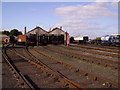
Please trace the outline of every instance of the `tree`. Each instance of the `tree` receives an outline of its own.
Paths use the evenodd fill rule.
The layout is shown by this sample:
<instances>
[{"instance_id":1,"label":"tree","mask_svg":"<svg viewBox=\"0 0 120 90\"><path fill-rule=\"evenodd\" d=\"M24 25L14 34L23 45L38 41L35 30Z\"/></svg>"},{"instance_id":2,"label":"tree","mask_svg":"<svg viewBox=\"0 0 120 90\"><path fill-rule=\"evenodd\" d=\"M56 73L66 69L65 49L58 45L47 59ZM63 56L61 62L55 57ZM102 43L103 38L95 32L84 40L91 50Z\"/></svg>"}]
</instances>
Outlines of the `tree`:
<instances>
[{"instance_id":1,"label":"tree","mask_svg":"<svg viewBox=\"0 0 120 90\"><path fill-rule=\"evenodd\" d=\"M19 31L19 35L22 35L22 33L23 32Z\"/></svg>"},{"instance_id":2,"label":"tree","mask_svg":"<svg viewBox=\"0 0 120 90\"><path fill-rule=\"evenodd\" d=\"M21 32L16 29L14 29L10 31L10 35L19 36L17 35L22 35L22 32Z\"/></svg>"},{"instance_id":3,"label":"tree","mask_svg":"<svg viewBox=\"0 0 120 90\"><path fill-rule=\"evenodd\" d=\"M2 34L6 35L10 35L10 32L8 31L2 31Z\"/></svg>"},{"instance_id":4,"label":"tree","mask_svg":"<svg viewBox=\"0 0 120 90\"><path fill-rule=\"evenodd\" d=\"M102 40L100 39L102 38L98 37L94 40Z\"/></svg>"}]
</instances>

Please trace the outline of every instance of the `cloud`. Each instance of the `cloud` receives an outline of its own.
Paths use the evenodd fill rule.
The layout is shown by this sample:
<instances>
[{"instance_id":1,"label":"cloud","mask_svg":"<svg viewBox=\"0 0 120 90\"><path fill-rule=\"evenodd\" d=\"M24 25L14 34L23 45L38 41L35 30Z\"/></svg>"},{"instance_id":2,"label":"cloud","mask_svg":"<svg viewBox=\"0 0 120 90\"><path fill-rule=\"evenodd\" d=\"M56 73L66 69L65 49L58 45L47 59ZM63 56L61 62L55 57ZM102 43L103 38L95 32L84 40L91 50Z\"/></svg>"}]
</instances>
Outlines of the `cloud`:
<instances>
[{"instance_id":1,"label":"cloud","mask_svg":"<svg viewBox=\"0 0 120 90\"><path fill-rule=\"evenodd\" d=\"M101 1L100 3L96 3L88 5L85 5L81 6L83 5L73 6L67 6L56 8L55 12L56 14L56 15L60 16L64 16L68 17L72 19L72 18L76 18L85 19L92 18L107 17L113 17L117 16L117 14L110 11L108 8L102 7L104 4L103 3L101 4L100 5ZM107 4L106 6L108 6Z\"/></svg>"},{"instance_id":2,"label":"cloud","mask_svg":"<svg viewBox=\"0 0 120 90\"><path fill-rule=\"evenodd\" d=\"M69 32L70 32L71 35L76 35L74 36L81 34L85 35L84 34L92 35L94 34L90 32L96 32L98 31L100 35L100 32L102 32L102 30L107 29L101 25L103 24L99 24L101 23L96 20L101 19L107 18L110 19L112 18L113 19L117 17L117 12L114 12L109 8L116 9L118 8L114 5L118 4L115 2L101 2L97 3L99 2L93 2L95 3L90 3L86 5L82 5L68 6L63 6L55 9L55 14L58 16L62 16L63 18L64 19L56 24L58 26L62 26Z\"/></svg>"}]
</instances>

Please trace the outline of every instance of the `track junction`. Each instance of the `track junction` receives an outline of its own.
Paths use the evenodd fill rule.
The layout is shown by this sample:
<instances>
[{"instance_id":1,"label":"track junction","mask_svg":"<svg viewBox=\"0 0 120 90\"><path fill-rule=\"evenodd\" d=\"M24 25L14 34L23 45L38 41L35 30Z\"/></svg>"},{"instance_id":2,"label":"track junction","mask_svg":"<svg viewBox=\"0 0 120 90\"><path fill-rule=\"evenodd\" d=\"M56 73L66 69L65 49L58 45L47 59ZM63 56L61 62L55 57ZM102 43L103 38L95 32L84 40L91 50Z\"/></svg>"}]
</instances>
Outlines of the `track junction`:
<instances>
[{"instance_id":1,"label":"track junction","mask_svg":"<svg viewBox=\"0 0 120 90\"><path fill-rule=\"evenodd\" d=\"M29 47L27 48L23 46L18 46L12 47L8 46L3 49L2 54L3 58L6 63L19 84L19 88L30 88L34 89L43 88L76 88L80 89L95 88L117 88L119 87L118 80L118 70L119 70L118 66L120 62L116 59L119 59L118 52L120 51L113 49L108 49L97 47L93 47L78 45L72 45L68 46L60 45L47 45L49 46Z\"/></svg>"}]
</instances>

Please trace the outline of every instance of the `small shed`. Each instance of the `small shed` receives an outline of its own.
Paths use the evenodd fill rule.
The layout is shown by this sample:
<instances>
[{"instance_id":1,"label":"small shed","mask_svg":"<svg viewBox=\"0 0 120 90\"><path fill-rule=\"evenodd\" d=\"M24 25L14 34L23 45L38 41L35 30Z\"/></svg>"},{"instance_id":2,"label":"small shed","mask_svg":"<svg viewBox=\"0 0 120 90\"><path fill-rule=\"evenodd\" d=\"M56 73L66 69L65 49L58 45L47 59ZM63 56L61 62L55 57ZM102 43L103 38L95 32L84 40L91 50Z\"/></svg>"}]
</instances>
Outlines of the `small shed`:
<instances>
[{"instance_id":1,"label":"small shed","mask_svg":"<svg viewBox=\"0 0 120 90\"><path fill-rule=\"evenodd\" d=\"M0 35L0 42L3 42L8 43L9 41L9 36L5 35Z\"/></svg>"}]
</instances>

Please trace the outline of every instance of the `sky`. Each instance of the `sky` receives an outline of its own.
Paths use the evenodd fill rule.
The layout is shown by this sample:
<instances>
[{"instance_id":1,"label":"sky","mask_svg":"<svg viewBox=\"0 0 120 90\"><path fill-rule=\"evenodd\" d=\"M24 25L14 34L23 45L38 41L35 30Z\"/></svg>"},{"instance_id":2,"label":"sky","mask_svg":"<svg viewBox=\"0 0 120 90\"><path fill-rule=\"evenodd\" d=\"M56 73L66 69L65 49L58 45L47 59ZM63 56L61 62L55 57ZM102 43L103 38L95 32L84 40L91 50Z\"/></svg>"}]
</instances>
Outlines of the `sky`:
<instances>
[{"instance_id":1,"label":"sky","mask_svg":"<svg viewBox=\"0 0 120 90\"><path fill-rule=\"evenodd\" d=\"M91 38L93 38L105 35L114 34L118 33L118 3L116 2L97 2L100 0L98 0L94 2L2 2L2 30L6 30L17 29L23 32L25 26L27 27L27 31L29 31L36 27L36 26L40 26L42 28L47 31L51 28L51 29L62 26L63 30L68 32L70 35L75 37L78 36L84 36L86 35L90 37Z\"/></svg>"}]
</instances>

